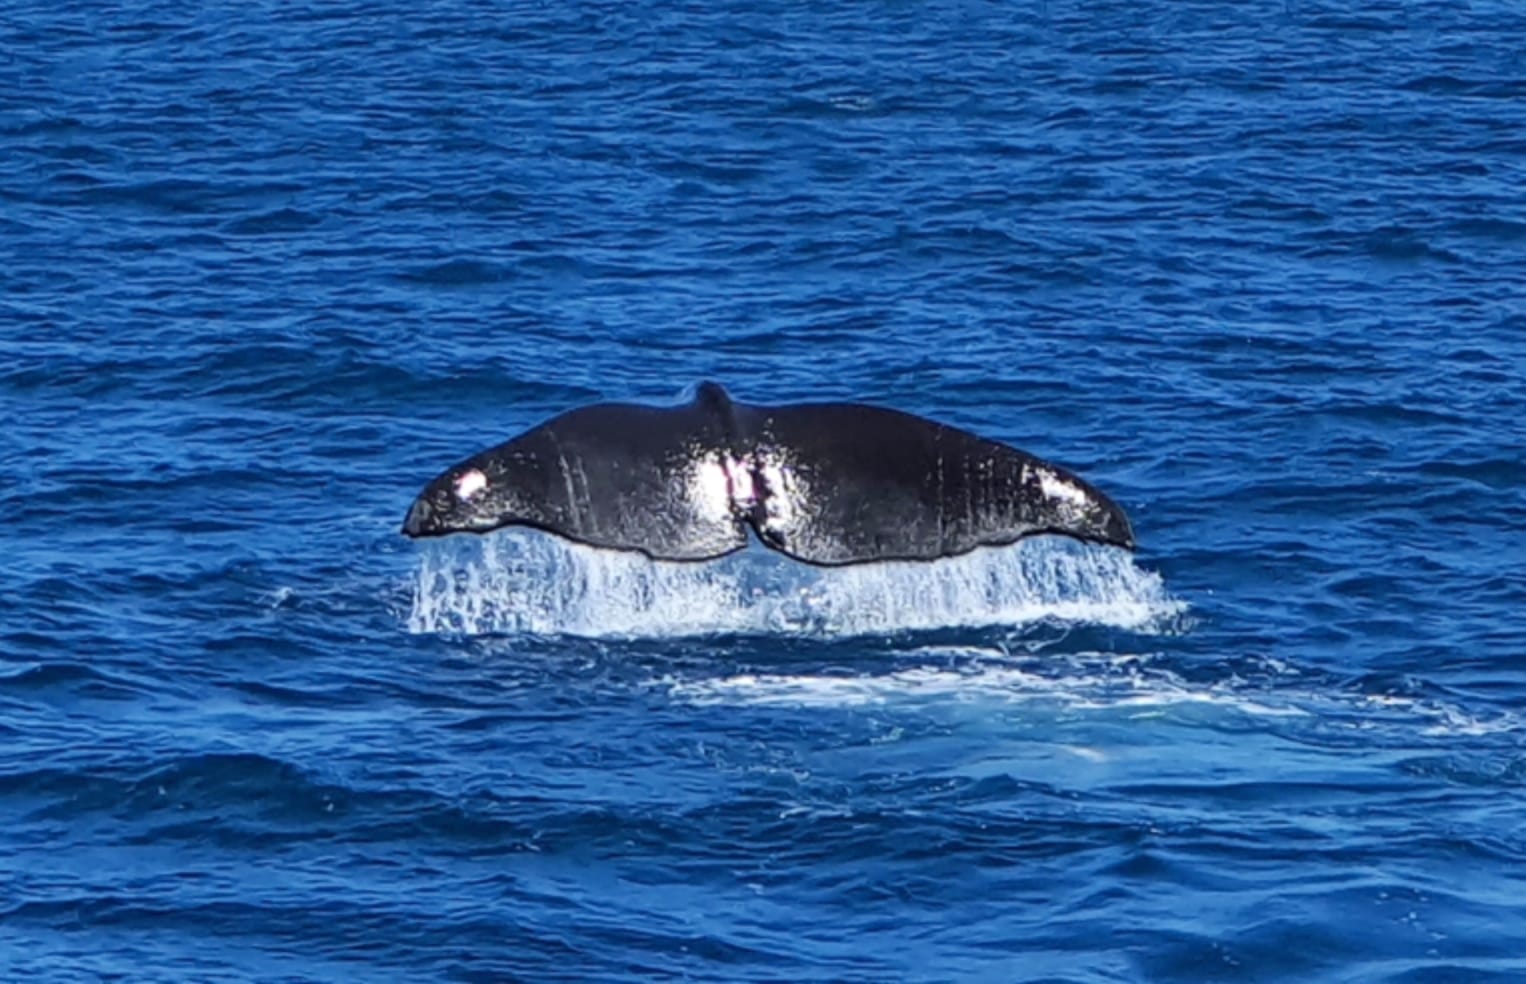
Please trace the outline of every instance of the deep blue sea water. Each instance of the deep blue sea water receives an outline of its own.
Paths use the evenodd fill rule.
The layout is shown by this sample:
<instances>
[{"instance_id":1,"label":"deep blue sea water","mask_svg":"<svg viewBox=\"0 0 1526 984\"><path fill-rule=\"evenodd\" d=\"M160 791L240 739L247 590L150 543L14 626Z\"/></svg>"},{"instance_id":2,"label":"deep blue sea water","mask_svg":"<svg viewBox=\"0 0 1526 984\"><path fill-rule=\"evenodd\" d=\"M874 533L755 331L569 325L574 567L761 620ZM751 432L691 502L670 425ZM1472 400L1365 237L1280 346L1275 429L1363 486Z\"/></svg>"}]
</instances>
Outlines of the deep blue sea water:
<instances>
[{"instance_id":1,"label":"deep blue sea water","mask_svg":"<svg viewBox=\"0 0 1526 984\"><path fill-rule=\"evenodd\" d=\"M1526 12L1512 2L590 3L21 3L0 12L0 979L35 981L1520 981L1526 974ZM710 377L750 402L852 398L960 424L1074 468L1125 505L1141 540L1138 554L1034 540L944 563L814 571L756 549L708 567L664 566L518 533L416 546L397 533L409 500L442 467L566 409L605 398L673 402Z\"/></svg>"}]
</instances>

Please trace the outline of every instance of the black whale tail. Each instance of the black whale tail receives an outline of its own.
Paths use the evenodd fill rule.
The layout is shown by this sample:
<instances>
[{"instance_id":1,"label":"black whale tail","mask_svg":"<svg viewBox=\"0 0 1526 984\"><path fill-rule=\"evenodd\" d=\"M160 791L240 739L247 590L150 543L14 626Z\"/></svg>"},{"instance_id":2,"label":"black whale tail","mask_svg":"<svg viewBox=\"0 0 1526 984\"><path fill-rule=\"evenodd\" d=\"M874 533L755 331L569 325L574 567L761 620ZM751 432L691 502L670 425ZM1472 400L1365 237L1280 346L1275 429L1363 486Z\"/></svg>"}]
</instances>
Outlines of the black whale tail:
<instances>
[{"instance_id":1,"label":"black whale tail","mask_svg":"<svg viewBox=\"0 0 1526 984\"><path fill-rule=\"evenodd\" d=\"M447 470L428 485L411 506L402 531L412 537L485 531L508 525L530 526L598 547L638 551L660 560L705 560L745 547L748 528L767 546L807 563L831 566L886 560L930 560L1046 533L1133 550L1136 542L1128 519L1118 504L1074 474L1013 447L906 413L858 404L832 403L761 406L734 403L719 385L705 382L688 405L667 408L607 403L568 412Z\"/></svg>"}]
</instances>

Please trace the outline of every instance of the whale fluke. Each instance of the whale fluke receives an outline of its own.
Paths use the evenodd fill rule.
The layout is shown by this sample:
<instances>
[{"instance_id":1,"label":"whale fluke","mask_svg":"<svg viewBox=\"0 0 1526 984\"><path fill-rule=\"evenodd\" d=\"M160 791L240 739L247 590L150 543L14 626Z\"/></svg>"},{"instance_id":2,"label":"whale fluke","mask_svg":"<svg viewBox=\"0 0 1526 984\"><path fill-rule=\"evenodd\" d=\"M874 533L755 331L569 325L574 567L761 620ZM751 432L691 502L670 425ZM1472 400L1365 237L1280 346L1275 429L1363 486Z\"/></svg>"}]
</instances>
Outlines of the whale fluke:
<instances>
[{"instance_id":1,"label":"whale fluke","mask_svg":"<svg viewBox=\"0 0 1526 984\"><path fill-rule=\"evenodd\" d=\"M510 525L532 526L595 547L638 551L655 559L693 561L721 557L746 546L749 528L767 546L806 563L828 566L887 560L930 560L1047 533L1131 549L1136 545L1128 518L1108 497L1069 471L999 442L903 412L860 404L824 403L771 406L735 403L718 384L704 383L689 404L673 407L605 403L570 411L445 470L418 495L402 527L410 538L487 531Z\"/></svg>"}]
</instances>

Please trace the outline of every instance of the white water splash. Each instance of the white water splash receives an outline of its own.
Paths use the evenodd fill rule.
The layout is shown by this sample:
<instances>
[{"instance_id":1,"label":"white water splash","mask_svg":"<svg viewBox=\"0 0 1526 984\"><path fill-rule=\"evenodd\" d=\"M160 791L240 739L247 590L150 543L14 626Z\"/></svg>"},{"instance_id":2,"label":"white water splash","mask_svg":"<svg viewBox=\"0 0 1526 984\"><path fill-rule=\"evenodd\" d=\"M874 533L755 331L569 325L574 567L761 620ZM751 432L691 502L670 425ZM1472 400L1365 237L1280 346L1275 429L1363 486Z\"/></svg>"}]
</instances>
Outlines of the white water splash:
<instances>
[{"instance_id":1,"label":"white water splash","mask_svg":"<svg viewBox=\"0 0 1526 984\"><path fill-rule=\"evenodd\" d=\"M604 637L658 637L721 633L801 634L843 636L956 626L1020 625L1044 619L1101 624L1142 631L1158 630L1184 611L1186 606L1168 595L1158 574L1138 568L1124 552L1045 537L928 563L892 562L826 569L799 564L756 548L707 564L656 562L635 554L595 550L532 531L507 530L488 536L427 544L420 556L408 626L413 632L567 634Z\"/></svg>"}]
</instances>

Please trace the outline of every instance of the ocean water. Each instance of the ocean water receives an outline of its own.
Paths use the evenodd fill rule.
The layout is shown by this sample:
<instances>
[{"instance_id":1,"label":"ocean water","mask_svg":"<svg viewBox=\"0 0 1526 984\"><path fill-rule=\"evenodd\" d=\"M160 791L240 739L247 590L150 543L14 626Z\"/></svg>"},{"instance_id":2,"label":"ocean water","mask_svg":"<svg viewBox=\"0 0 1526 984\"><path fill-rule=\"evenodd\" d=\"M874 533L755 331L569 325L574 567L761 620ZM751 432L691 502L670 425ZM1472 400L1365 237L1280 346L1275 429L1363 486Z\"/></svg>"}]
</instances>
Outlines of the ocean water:
<instances>
[{"instance_id":1,"label":"ocean water","mask_svg":"<svg viewBox=\"0 0 1526 984\"><path fill-rule=\"evenodd\" d=\"M1520 981L1526 972L1526 9L1507 2L706 3L20 3L0 14L0 979L38 981ZM755 549L710 566L658 565L519 532L414 545L397 532L412 495L442 467L568 408L603 399L675 402L708 377L750 402L852 398L976 429L1077 470L1129 510L1141 544L1137 554L1037 539L944 562L816 571Z\"/></svg>"}]
</instances>

